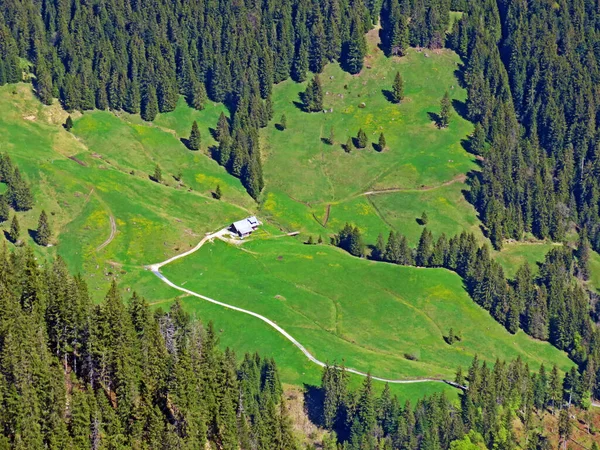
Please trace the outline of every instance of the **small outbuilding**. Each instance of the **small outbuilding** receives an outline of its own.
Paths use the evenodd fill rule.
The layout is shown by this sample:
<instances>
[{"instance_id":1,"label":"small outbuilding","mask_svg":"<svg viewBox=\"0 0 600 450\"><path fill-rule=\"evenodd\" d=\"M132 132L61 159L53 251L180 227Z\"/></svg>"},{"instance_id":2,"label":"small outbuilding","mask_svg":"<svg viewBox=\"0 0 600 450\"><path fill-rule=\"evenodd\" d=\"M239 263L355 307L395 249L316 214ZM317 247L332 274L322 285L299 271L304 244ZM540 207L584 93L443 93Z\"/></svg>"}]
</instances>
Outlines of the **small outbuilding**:
<instances>
[{"instance_id":1,"label":"small outbuilding","mask_svg":"<svg viewBox=\"0 0 600 450\"><path fill-rule=\"evenodd\" d=\"M237 233L239 237L243 239L251 234L257 229L260 223L254 215L245 219L238 221L234 222L230 227L230 231Z\"/></svg>"}]
</instances>

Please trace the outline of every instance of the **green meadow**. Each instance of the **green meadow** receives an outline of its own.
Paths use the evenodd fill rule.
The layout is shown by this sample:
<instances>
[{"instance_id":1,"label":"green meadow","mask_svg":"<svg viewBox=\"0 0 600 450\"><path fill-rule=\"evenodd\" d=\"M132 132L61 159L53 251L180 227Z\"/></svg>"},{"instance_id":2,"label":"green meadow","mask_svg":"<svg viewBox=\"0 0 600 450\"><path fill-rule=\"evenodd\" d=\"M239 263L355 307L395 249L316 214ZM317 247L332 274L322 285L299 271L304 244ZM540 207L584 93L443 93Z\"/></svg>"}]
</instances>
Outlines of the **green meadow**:
<instances>
[{"instance_id":1,"label":"green meadow","mask_svg":"<svg viewBox=\"0 0 600 450\"><path fill-rule=\"evenodd\" d=\"M336 248L325 245L305 245L293 238L264 236L237 246L219 241L204 246L200 251L165 266L160 270L174 283L218 300L256 312L273 320L296 338L317 358L324 361L344 361L348 366L387 378L452 377L458 365L467 366L476 354L492 363L496 358L511 359L520 356L534 368L547 361L554 361L564 370L570 365L567 357L547 343L537 342L520 332L513 336L473 302L465 292L461 278L448 270L405 267L354 258ZM463 340L449 346L443 338L451 327ZM253 338L254 343L262 343L264 332ZM202 302L191 298L190 307Z\"/></svg>"}]
</instances>

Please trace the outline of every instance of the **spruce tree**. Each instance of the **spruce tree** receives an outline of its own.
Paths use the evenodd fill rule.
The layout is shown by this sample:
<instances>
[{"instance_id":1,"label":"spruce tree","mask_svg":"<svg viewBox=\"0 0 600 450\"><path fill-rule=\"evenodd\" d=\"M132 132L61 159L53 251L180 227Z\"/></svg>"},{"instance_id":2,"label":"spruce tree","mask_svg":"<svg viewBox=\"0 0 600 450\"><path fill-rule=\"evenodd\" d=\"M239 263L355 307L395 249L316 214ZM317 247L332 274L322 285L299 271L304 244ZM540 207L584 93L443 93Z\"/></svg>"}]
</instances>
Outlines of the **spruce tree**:
<instances>
[{"instance_id":1,"label":"spruce tree","mask_svg":"<svg viewBox=\"0 0 600 450\"><path fill-rule=\"evenodd\" d=\"M364 58L366 51L366 44L365 37L362 30L362 25L358 19L353 14L350 30L351 28L349 39L344 43L343 60L343 66L350 74L357 74L362 70L364 63Z\"/></svg>"},{"instance_id":2,"label":"spruce tree","mask_svg":"<svg viewBox=\"0 0 600 450\"><path fill-rule=\"evenodd\" d=\"M378 151L381 152L385 150L386 148L386 141L383 132L381 132L378 141Z\"/></svg>"},{"instance_id":3,"label":"spruce tree","mask_svg":"<svg viewBox=\"0 0 600 450\"><path fill-rule=\"evenodd\" d=\"M153 181L160 183L162 182L162 171L159 165L157 164L156 163L152 177Z\"/></svg>"},{"instance_id":4,"label":"spruce tree","mask_svg":"<svg viewBox=\"0 0 600 450\"><path fill-rule=\"evenodd\" d=\"M141 116L145 121L153 121L158 113L158 101L155 86L148 86L145 93L144 97L142 101Z\"/></svg>"},{"instance_id":5,"label":"spruce tree","mask_svg":"<svg viewBox=\"0 0 600 450\"><path fill-rule=\"evenodd\" d=\"M194 120L192 126L190 134L188 141L188 148L191 150L199 150L200 148L201 141L201 137L197 122L198 121Z\"/></svg>"},{"instance_id":6,"label":"spruce tree","mask_svg":"<svg viewBox=\"0 0 600 450\"><path fill-rule=\"evenodd\" d=\"M10 212L10 209L8 201L6 195L0 195L0 222L4 222L8 220Z\"/></svg>"},{"instance_id":7,"label":"spruce tree","mask_svg":"<svg viewBox=\"0 0 600 450\"><path fill-rule=\"evenodd\" d=\"M45 210L42 210L39 218L38 225L35 235L37 243L41 246L48 246L52 235L52 233L48 219Z\"/></svg>"},{"instance_id":8,"label":"spruce tree","mask_svg":"<svg viewBox=\"0 0 600 450\"><path fill-rule=\"evenodd\" d=\"M230 138L230 130L229 123L227 118L222 111L218 120L216 131L216 139L221 143L223 139Z\"/></svg>"},{"instance_id":9,"label":"spruce tree","mask_svg":"<svg viewBox=\"0 0 600 450\"><path fill-rule=\"evenodd\" d=\"M449 124L451 115L451 106L452 108L451 102L448 91L446 91L440 103L440 111L438 123L439 128L447 128Z\"/></svg>"},{"instance_id":10,"label":"spruce tree","mask_svg":"<svg viewBox=\"0 0 600 450\"><path fill-rule=\"evenodd\" d=\"M287 129L287 119L285 114L282 114L281 118L280 119L280 127L282 131Z\"/></svg>"},{"instance_id":11,"label":"spruce tree","mask_svg":"<svg viewBox=\"0 0 600 450\"><path fill-rule=\"evenodd\" d=\"M327 143L330 145L334 145L335 141L335 137L333 125L331 128L330 126L329 138L328 136Z\"/></svg>"},{"instance_id":12,"label":"spruce tree","mask_svg":"<svg viewBox=\"0 0 600 450\"><path fill-rule=\"evenodd\" d=\"M221 188L219 184L218 183L215 190L214 197L215 199L220 200L222 196L222 193Z\"/></svg>"},{"instance_id":13,"label":"spruce tree","mask_svg":"<svg viewBox=\"0 0 600 450\"><path fill-rule=\"evenodd\" d=\"M392 101L395 103L400 103L404 98L404 82L399 72L397 72L395 76L392 88Z\"/></svg>"},{"instance_id":14,"label":"spruce tree","mask_svg":"<svg viewBox=\"0 0 600 450\"><path fill-rule=\"evenodd\" d=\"M69 115L66 120L64 124L64 128L68 131L70 131L73 127L73 122L71 116Z\"/></svg>"},{"instance_id":15,"label":"spruce tree","mask_svg":"<svg viewBox=\"0 0 600 450\"><path fill-rule=\"evenodd\" d=\"M352 136L347 139L345 146L344 144L344 150L348 153L350 153L354 147Z\"/></svg>"},{"instance_id":16,"label":"spruce tree","mask_svg":"<svg viewBox=\"0 0 600 450\"><path fill-rule=\"evenodd\" d=\"M368 143L368 139L366 133L361 129L360 128L357 134L357 138L356 143L357 141L357 148L361 149L366 147Z\"/></svg>"},{"instance_id":17,"label":"spruce tree","mask_svg":"<svg viewBox=\"0 0 600 450\"><path fill-rule=\"evenodd\" d=\"M422 225L426 225L428 222L428 217L426 212L424 210L419 220L420 224Z\"/></svg>"},{"instance_id":18,"label":"spruce tree","mask_svg":"<svg viewBox=\"0 0 600 450\"><path fill-rule=\"evenodd\" d=\"M20 236L20 227L16 214L13 217L11 224L10 229L8 236L11 241L12 242L16 244L19 240Z\"/></svg>"}]
</instances>

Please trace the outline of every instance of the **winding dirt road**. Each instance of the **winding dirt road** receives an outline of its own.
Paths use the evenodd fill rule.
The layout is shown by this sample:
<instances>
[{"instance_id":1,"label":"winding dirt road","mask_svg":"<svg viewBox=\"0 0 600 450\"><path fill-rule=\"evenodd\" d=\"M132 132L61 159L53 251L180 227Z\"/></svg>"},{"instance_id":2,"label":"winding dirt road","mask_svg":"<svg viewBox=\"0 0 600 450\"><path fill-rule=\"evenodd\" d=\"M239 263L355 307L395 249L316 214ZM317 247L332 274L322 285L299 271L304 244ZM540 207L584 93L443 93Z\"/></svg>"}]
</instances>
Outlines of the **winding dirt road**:
<instances>
[{"instance_id":1,"label":"winding dirt road","mask_svg":"<svg viewBox=\"0 0 600 450\"><path fill-rule=\"evenodd\" d=\"M111 243L115 236L117 230L116 225L115 218L111 215L109 219L110 221L111 232L110 233L109 238L96 248L96 252L101 250Z\"/></svg>"},{"instance_id":2,"label":"winding dirt road","mask_svg":"<svg viewBox=\"0 0 600 450\"><path fill-rule=\"evenodd\" d=\"M183 253L170 258L163 262L147 266L146 269L150 271L166 284L180 291L217 305L255 317L263 321L276 330L300 350L312 363L324 368L327 364L314 357L303 345L285 330L270 319L255 312L224 303L182 287L175 284L164 276L160 271L161 267L174 261L189 255L200 249L206 242L215 238L222 238L230 232L225 228L214 233L206 235L195 247ZM436 382L448 384L454 387L463 389L465 388L451 381L447 380L429 378L411 379L388 379L371 375L372 379L385 382L397 384L406 384L428 382ZM357 375L366 377L368 374L352 368L345 368L346 371Z\"/></svg>"}]
</instances>

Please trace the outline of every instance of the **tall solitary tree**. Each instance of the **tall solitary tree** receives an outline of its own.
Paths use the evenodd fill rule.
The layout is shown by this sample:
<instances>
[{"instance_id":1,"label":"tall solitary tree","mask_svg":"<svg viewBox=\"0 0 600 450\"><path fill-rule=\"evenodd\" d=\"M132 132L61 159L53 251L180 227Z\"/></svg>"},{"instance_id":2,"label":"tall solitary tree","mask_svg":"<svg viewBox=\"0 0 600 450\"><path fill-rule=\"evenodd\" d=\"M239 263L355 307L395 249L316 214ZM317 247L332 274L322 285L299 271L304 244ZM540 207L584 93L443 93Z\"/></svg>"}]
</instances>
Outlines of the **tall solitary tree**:
<instances>
[{"instance_id":1,"label":"tall solitary tree","mask_svg":"<svg viewBox=\"0 0 600 450\"><path fill-rule=\"evenodd\" d=\"M282 114L280 121L280 126L281 130L285 130L287 127L287 119L285 114Z\"/></svg>"},{"instance_id":2,"label":"tall solitary tree","mask_svg":"<svg viewBox=\"0 0 600 450\"><path fill-rule=\"evenodd\" d=\"M199 150L200 148L201 141L201 137L197 122L198 121L194 120L192 126L190 135L188 141L188 148L191 150Z\"/></svg>"},{"instance_id":3,"label":"tall solitary tree","mask_svg":"<svg viewBox=\"0 0 600 450\"><path fill-rule=\"evenodd\" d=\"M392 86L392 101L395 103L400 103L404 98L404 82L399 72L397 72Z\"/></svg>"},{"instance_id":4,"label":"tall solitary tree","mask_svg":"<svg viewBox=\"0 0 600 450\"><path fill-rule=\"evenodd\" d=\"M382 151L385 150L386 146L386 140L384 135L383 132L381 132L379 137L378 144L378 151Z\"/></svg>"},{"instance_id":5,"label":"tall solitary tree","mask_svg":"<svg viewBox=\"0 0 600 450\"><path fill-rule=\"evenodd\" d=\"M9 233L9 237L12 242L16 244L19 240L20 236L20 227L16 214L13 217Z\"/></svg>"},{"instance_id":6,"label":"tall solitary tree","mask_svg":"<svg viewBox=\"0 0 600 450\"><path fill-rule=\"evenodd\" d=\"M368 139L366 133L361 129L359 129L357 136L357 147L360 148L364 148L366 147L368 143Z\"/></svg>"},{"instance_id":7,"label":"tall solitary tree","mask_svg":"<svg viewBox=\"0 0 600 450\"><path fill-rule=\"evenodd\" d=\"M73 126L73 122L71 116L69 115L66 120L64 126L64 128L68 131L70 131L71 130Z\"/></svg>"},{"instance_id":8,"label":"tall solitary tree","mask_svg":"<svg viewBox=\"0 0 600 450\"><path fill-rule=\"evenodd\" d=\"M38 225L36 233L36 241L39 245L44 246L48 246L52 235L52 233L46 212L43 209L39 218Z\"/></svg>"},{"instance_id":9,"label":"tall solitary tree","mask_svg":"<svg viewBox=\"0 0 600 450\"><path fill-rule=\"evenodd\" d=\"M157 164L156 164L153 175L152 177L155 182L160 183L162 182L162 171L159 165Z\"/></svg>"},{"instance_id":10,"label":"tall solitary tree","mask_svg":"<svg viewBox=\"0 0 600 450\"><path fill-rule=\"evenodd\" d=\"M441 128L445 128L449 125L451 114L451 102L448 91L446 91L440 103L440 110L438 126Z\"/></svg>"}]
</instances>

